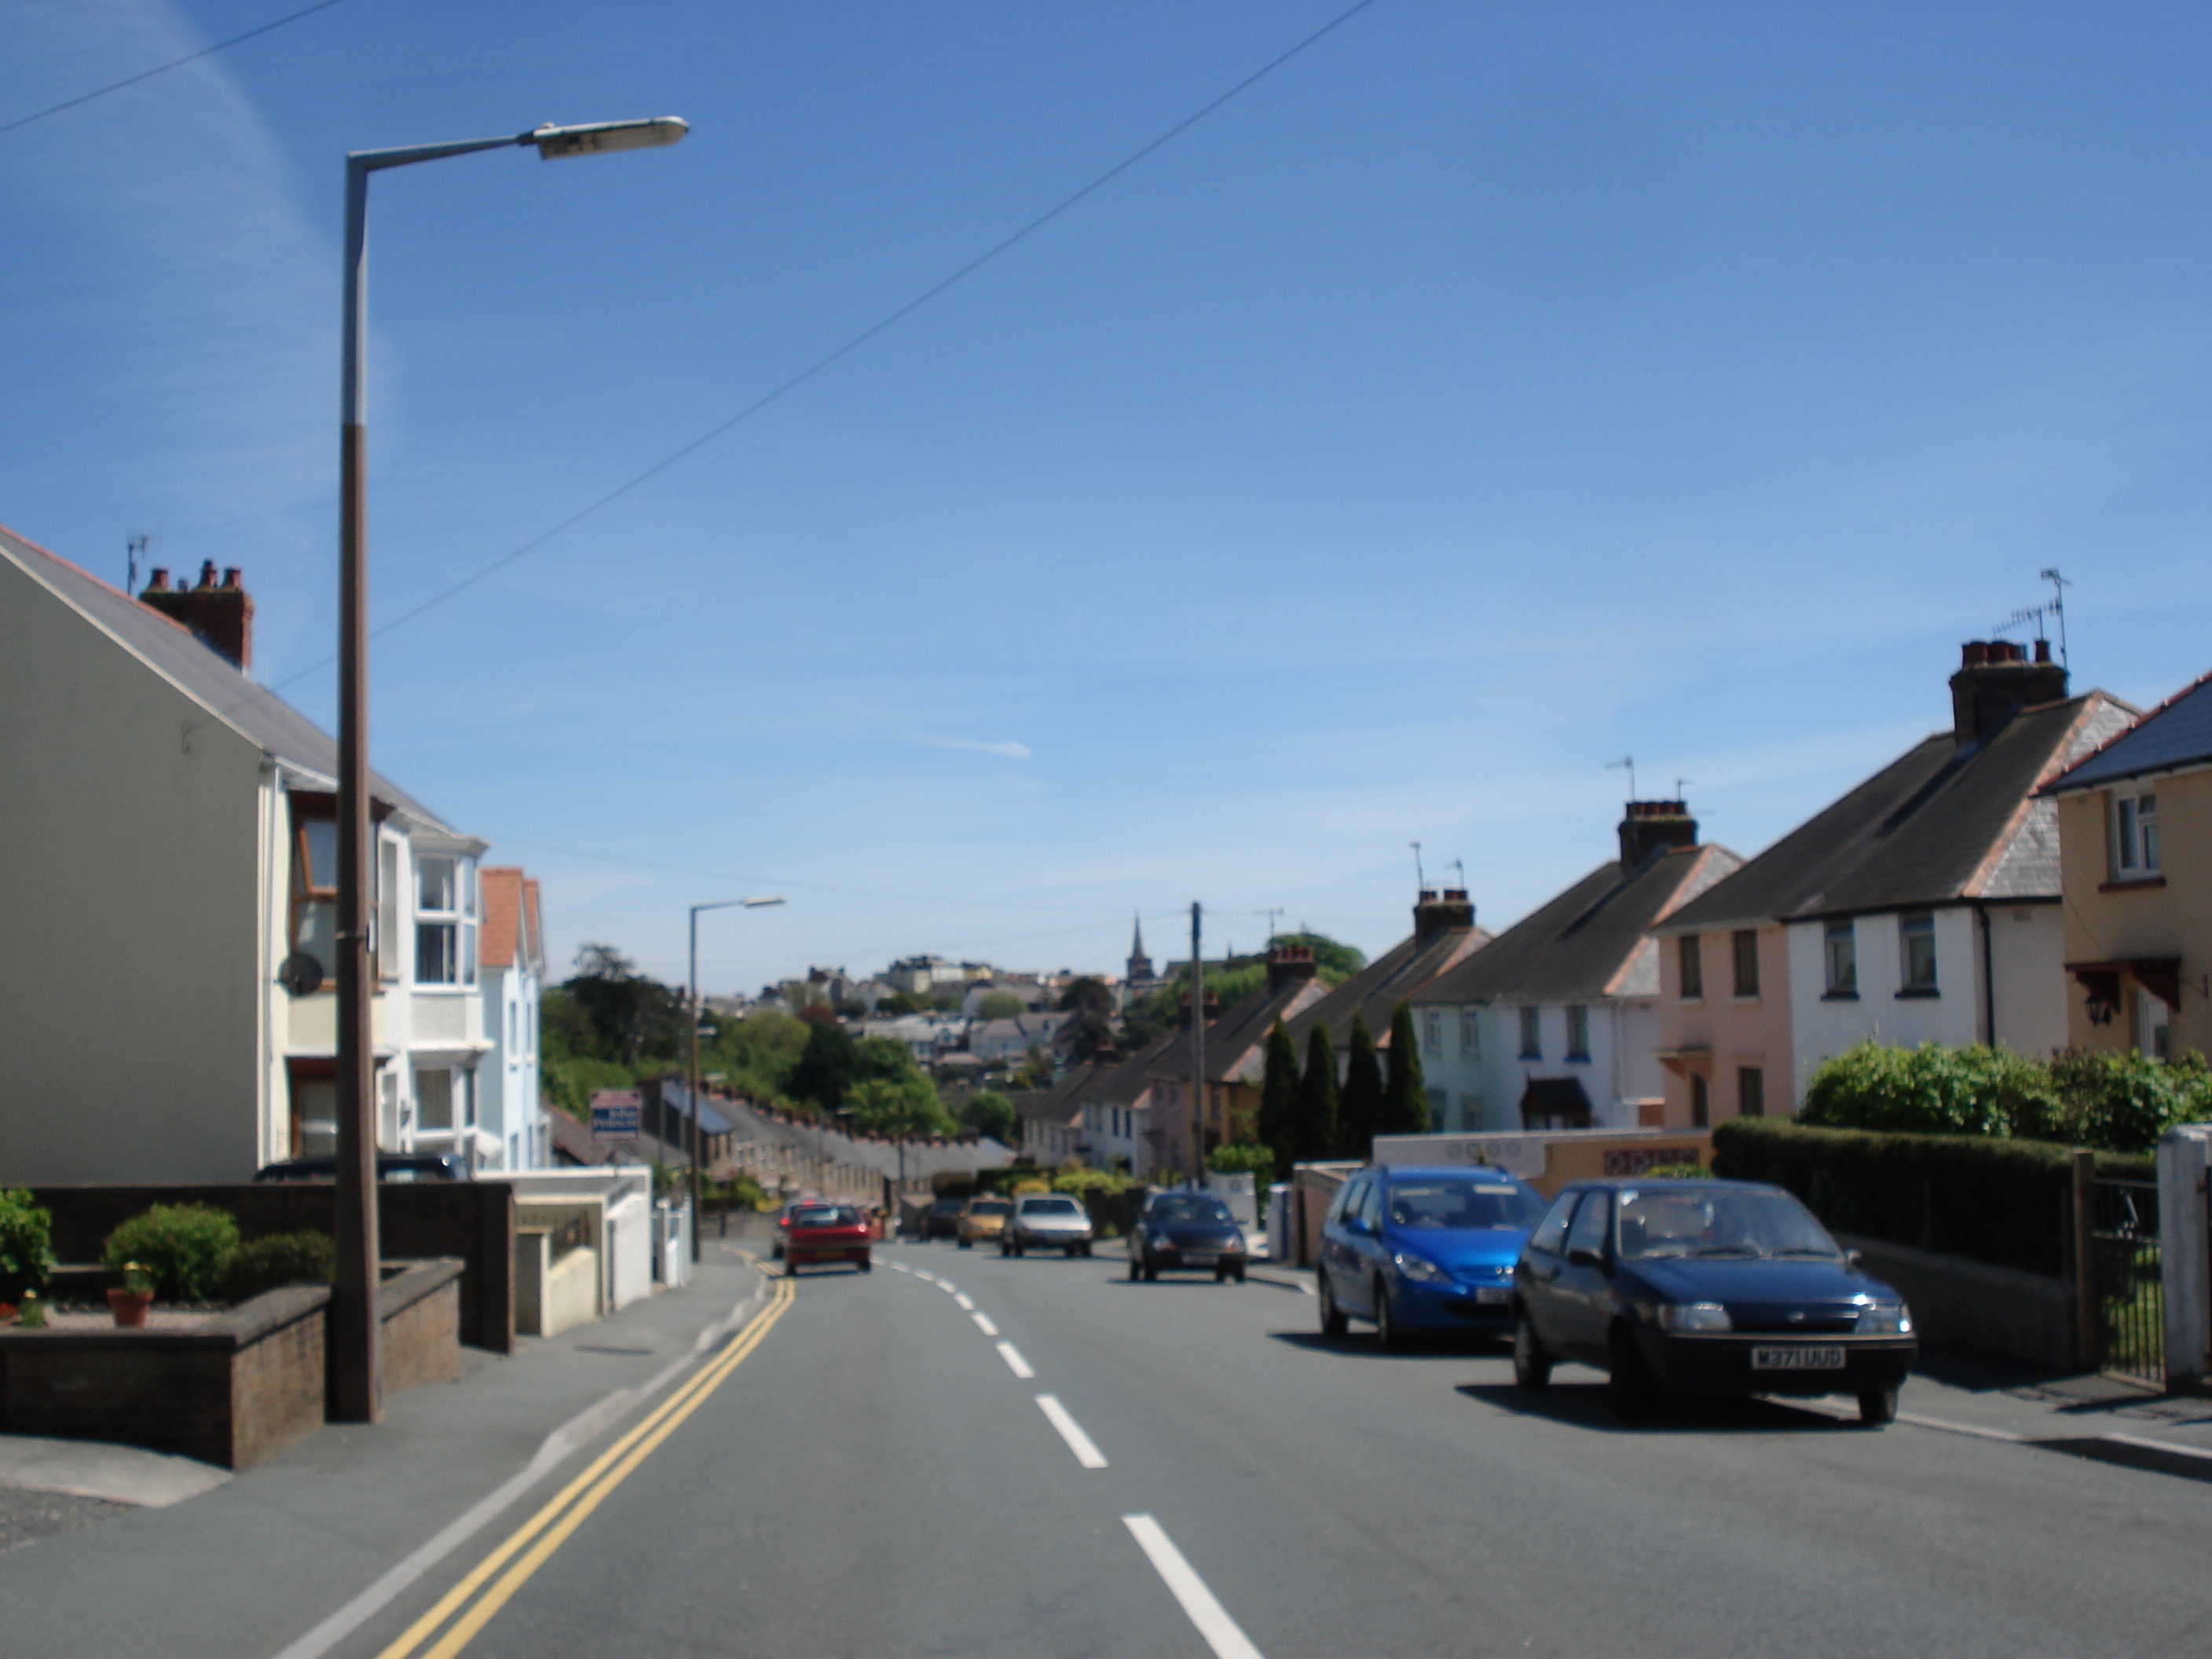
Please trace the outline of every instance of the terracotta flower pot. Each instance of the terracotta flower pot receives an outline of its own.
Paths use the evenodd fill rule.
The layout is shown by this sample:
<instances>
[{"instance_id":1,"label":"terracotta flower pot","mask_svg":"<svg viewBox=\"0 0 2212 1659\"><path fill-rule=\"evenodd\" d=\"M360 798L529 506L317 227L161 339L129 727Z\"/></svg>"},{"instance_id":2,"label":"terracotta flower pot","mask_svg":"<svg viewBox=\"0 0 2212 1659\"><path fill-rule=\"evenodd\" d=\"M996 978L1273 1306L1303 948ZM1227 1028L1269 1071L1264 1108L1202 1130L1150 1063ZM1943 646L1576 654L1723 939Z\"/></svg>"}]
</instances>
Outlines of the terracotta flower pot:
<instances>
[{"instance_id":1,"label":"terracotta flower pot","mask_svg":"<svg viewBox=\"0 0 2212 1659\"><path fill-rule=\"evenodd\" d=\"M108 1289L106 1296L117 1328L136 1328L143 1326L153 1298L152 1292L136 1292L122 1289Z\"/></svg>"}]
</instances>

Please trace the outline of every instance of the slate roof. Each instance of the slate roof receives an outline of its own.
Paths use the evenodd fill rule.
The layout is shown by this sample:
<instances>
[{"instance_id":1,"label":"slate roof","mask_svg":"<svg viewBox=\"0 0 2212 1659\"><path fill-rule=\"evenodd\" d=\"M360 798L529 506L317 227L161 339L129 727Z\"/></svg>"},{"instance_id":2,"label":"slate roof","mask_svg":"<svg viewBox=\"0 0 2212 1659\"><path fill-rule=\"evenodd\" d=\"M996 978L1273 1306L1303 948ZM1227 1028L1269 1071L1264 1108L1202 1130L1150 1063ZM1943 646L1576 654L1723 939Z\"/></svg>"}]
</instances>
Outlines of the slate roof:
<instances>
[{"instance_id":1,"label":"slate roof","mask_svg":"<svg viewBox=\"0 0 2212 1659\"><path fill-rule=\"evenodd\" d=\"M270 756L334 781L338 766L337 742L300 713L206 645L184 624L135 599L70 562L0 526L0 557L9 561L208 712L211 720L230 727ZM372 793L433 829L459 834L451 826L379 774L371 773Z\"/></svg>"},{"instance_id":2,"label":"slate roof","mask_svg":"<svg viewBox=\"0 0 2212 1659\"><path fill-rule=\"evenodd\" d=\"M2208 673L2112 738L2044 787L2046 794L2057 795L2116 781L2212 763L2212 673Z\"/></svg>"},{"instance_id":3,"label":"slate roof","mask_svg":"<svg viewBox=\"0 0 2212 1659\"><path fill-rule=\"evenodd\" d=\"M1276 988L1263 986L1206 1024L1205 1054L1208 1082L1258 1081L1264 1066L1264 1046L1276 1020L1291 1020L1301 1011L1322 1000L1329 992L1317 979L1309 975L1289 980ZM1146 1066L1147 1076L1188 1078L1191 1068L1191 1033L1185 1021Z\"/></svg>"},{"instance_id":4,"label":"slate roof","mask_svg":"<svg viewBox=\"0 0 2212 1659\"><path fill-rule=\"evenodd\" d=\"M2055 806L2034 793L2058 769L2125 726L2136 711L2107 694L2096 691L2014 714L1976 743L1960 747L1949 732L1932 735L1658 925L1662 933L1982 900L2058 899Z\"/></svg>"},{"instance_id":5,"label":"slate roof","mask_svg":"<svg viewBox=\"0 0 2212 1659\"><path fill-rule=\"evenodd\" d=\"M1354 1017L1363 1017L1378 1047L1387 1048L1390 1022L1397 1003L1412 998L1474 952L1487 948L1492 936L1478 926L1444 927L1424 942L1417 933L1405 939L1287 1022L1303 1061L1312 1026L1326 1022L1334 1045L1340 1053L1348 1042Z\"/></svg>"},{"instance_id":6,"label":"slate roof","mask_svg":"<svg viewBox=\"0 0 2212 1659\"><path fill-rule=\"evenodd\" d=\"M1600 866L1423 988L1411 999L1415 1004L1555 1003L1658 994L1657 951L1649 932L1658 920L1740 867L1741 860L1726 848L1708 845L1665 849L1628 872L1617 859Z\"/></svg>"}]
</instances>

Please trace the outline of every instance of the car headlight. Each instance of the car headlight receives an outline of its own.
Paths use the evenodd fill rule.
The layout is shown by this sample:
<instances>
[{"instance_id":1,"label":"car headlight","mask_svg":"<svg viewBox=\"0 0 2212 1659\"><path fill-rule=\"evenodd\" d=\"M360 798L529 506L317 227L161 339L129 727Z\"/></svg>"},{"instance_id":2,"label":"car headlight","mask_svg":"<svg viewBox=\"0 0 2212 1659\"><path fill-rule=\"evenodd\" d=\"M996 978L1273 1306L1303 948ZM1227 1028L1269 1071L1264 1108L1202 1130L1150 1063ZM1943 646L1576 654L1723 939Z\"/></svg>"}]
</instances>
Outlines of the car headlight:
<instances>
[{"instance_id":1,"label":"car headlight","mask_svg":"<svg viewBox=\"0 0 2212 1659\"><path fill-rule=\"evenodd\" d=\"M1674 1333L1723 1333L1733 1330L1732 1322L1726 1309L1717 1303L1700 1302L1689 1304L1660 1304L1656 1310L1657 1322L1662 1329Z\"/></svg>"},{"instance_id":2,"label":"car headlight","mask_svg":"<svg viewBox=\"0 0 2212 1659\"><path fill-rule=\"evenodd\" d=\"M1169 1251L1174 1248L1172 1243L1165 1235L1156 1232L1150 1236L1149 1242L1151 1249L1158 1251Z\"/></svg>"},{"instance_id":3,"label":"car headlight","mask_svg":"<svg viewBox=\"0 0 2212 1659\"><path fill-rule=\"evenodd\" d=\"M1433 1263L1416 1255L1406 1252L1396 1252L1391 1259L1403 1278L1419 1283L1443 1285L1451 1283L1450 1275Z\"/></svg>"},{"instance_id":4,"label":"car headlight","mask_svg":"<svg viewBox=\"0 0 2212 1659\"><path fill-rule=\"evenodd\" d=\"M1901 1304L1877 1304L1866 1307L1860 1314L1854 1326L1855 1333L1863 1334L1911 1334L1913 1328L1908 1309Z\"/></svg>"}]
</instances>

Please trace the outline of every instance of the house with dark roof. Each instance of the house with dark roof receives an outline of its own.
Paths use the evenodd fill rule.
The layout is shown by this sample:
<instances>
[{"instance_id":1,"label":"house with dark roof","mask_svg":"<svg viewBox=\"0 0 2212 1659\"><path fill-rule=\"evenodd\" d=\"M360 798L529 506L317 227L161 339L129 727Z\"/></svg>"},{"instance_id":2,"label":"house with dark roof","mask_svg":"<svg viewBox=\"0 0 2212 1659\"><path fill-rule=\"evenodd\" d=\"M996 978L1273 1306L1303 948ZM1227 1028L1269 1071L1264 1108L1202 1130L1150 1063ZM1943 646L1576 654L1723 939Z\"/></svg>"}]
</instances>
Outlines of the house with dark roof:
<instances>
[{"instance_id":1,"label":"house with dark roof","mask_svg":"<svg viewBox=\"0 0 2212 1659\"><path fill-rule=\"evenodd\" d=\"M1206 1152L1247 1135L1256 1116L1264 1074L1266 1042L1277 1021L1292 1021L1331 994L1316 976L1316 964L1310 947L1278 944L1270 951L1265 983L1224 1012L1208 1012L1202 1054L1204 1114L1201 1133ZM1194 1043L1187 1021L1152 1050L1142 1070L1159 1167L1187 1174L1195 1168L1192 1148L1198 1092L1193 1087Z\"/></svg>"},{"instance_id":2,"label":"house with dark roof","mask_svg":"<svg viewBox=\"0 0 2212 1659\"><path fill-rule=\"evenodd\" d=\"M1425 1080L1438 1106L1431 1126L1439 1132L1471 1133L1547 1128L1631 1127L1659 1121L1663 1090L1660 1049L1658 947L1654 926L1736 869L1743 860L1726 848L1698 843L1698 826L1680 801L1631 801L1619 829L1619 852L1412 997Z\"/></svg>"},{"instance_id":3,"label":"house with dark roof","mask_svg":"<svg viewBox=\"0 0 2212 1659\"><path fill-rule=\"evenodd\" d=\"M12 861L0 908L0 1178L10 1182L239 1181L284 1157L334 1151L336 1127L336 742L251 677L253 609L238 571L204 567L197 585L172 587L161 570L136 598L15 534L0 530L0 836ZM373 776L374 945L372 1023L378 1144L387 1150L461 1146L483 1164L502 1162L503 1146L479 1135L478 1069L496 1044L486 1028L478 964L483 912L477 862L485 847L381 776Z\"/></svg>"},{"instance_id":4,"label":"house with dark roof","mask_svg":"<svg viewBox=\"0 0 2212 1659\"><path fill-rule=\"evenodd\" d=\"M2212 1054L2212 673L2200 678L2060 774L2042 793L2057 805L2064 907L2064 968L2069 978L2067 1041L2084 1049L2139 1053L2160 1060L2187 1053Z\"/></svg>"},{"instance_id":5,"label":"house with dark roof","mask_svg":"<svg viewBox=\"0 0 2212 1659\"><path fill-rule=\"evenodd\" d=\"M2039 787L2127 725L2136 711L2100 690L2069 696L2066 672L2040 641L2033 660L2017 643L1970 641L1951 680L1953 726L1923 741L1659 924L1666 1127L1698 1127L1731 1116L1794 1114L1811 1073L1822 1060L1869 1037L1891 1044L2000 1042L2021 1053L2045 1054L2067 1042L2057 817Z\"/></svg>"}]
</instances>

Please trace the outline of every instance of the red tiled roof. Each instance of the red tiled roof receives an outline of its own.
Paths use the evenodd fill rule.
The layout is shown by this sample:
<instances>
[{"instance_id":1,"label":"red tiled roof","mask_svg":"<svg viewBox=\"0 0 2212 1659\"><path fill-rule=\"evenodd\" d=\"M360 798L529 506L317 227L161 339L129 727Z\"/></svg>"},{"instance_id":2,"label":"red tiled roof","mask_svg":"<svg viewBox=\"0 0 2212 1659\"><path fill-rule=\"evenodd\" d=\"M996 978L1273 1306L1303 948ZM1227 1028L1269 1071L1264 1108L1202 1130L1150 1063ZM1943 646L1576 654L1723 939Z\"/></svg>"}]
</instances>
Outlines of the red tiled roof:
<instances>
[{"instance_id":1,"label":"red tiled roof","mask_svg":"<svg viewBox=\"0 0 2212 1659\"><path fill-rule=\"evenodd\" d=\"M479 871L483 913L479 938L479 962L485 968L509 968L515 965L525 920L526 891L536 886L535 882L527 883L520 866L490 866Z\"/></svg>"}]
</instances>

